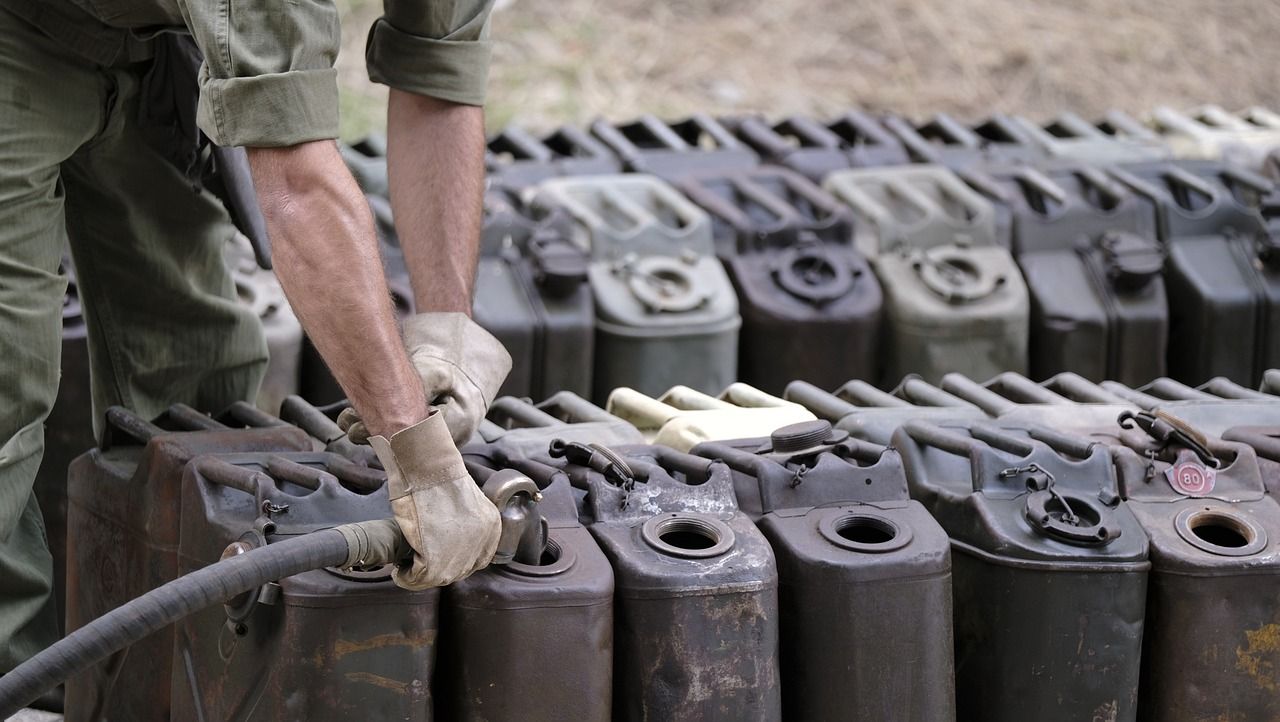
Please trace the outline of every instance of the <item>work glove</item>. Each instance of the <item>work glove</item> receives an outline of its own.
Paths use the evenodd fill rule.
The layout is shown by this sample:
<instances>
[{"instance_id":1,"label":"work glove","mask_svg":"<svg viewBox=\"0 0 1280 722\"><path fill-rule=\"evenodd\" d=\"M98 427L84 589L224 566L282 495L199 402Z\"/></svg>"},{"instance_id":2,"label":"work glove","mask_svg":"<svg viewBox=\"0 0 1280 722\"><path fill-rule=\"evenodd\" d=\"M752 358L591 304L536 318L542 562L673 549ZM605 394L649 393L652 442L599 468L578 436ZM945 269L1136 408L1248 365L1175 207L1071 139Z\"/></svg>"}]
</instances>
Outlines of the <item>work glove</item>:
<instances>
[{"instance_id":1,"label":"work glove","mask_svg":"<svg viewBox=\"0 0 1280 722\"><path fill-rule=\"evenodd\" d=\"M404 338L410 359L422 380L428 403L440 409L453 440L459 447L468 442L475 432L511 368L511 358L500 342L465 314L456 312L420 313L407 319L404 325ZM369 435L355 410L349 407L338 417L338 424L355 443L364 443Z\"/></svg>"},{"instance_id":2,"label":"work glove","mask_svg":"<svg viewBox=\"0 0 1280 722\"><path fill-rule=\"evenodd\" d=\"M450 435L443 412L434 410L428 418L391 436L370 436L368 440L386 471L393 516L414 552L411 562L397 564L393 574L394 583L405 589L416 590L447 585L464 578L488 565L493 558L501 535L500 513L467 472L463 460Z\"/></svg>"}]
</instances>

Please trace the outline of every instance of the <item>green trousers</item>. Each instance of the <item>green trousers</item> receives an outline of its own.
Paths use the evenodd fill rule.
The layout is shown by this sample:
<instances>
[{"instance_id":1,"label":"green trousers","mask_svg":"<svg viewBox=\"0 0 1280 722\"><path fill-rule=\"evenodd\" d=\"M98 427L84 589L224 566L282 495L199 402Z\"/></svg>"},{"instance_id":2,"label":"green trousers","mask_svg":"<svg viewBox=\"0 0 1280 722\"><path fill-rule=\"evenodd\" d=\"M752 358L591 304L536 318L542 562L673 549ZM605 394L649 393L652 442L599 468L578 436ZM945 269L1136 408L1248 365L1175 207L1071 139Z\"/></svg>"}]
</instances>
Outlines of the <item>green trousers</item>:
<instances>
[{"instance_id":1,"label":"green trousers","mask_svg":"<svg viewBox=\"0 0 1280 722\"><path fill-rule=\"evenodd\" d=\"M146 142L137 124L139 85L146 63L107 68L93 64L5 10L0 2L0 674L56 640L51 561L32 485L44 450L43 425L55 399L60 371L61 311L67 280L58 273L60 257L69 244L76 269L88 332L93 402L96 432L106 407L121 404L149 418L177 401L207 410L254 398L268 355L258 318L237 304L234 285L222 259L222 249L235 230L224 209L212 196L198 190Z\"/></svg>"}]
</instances>

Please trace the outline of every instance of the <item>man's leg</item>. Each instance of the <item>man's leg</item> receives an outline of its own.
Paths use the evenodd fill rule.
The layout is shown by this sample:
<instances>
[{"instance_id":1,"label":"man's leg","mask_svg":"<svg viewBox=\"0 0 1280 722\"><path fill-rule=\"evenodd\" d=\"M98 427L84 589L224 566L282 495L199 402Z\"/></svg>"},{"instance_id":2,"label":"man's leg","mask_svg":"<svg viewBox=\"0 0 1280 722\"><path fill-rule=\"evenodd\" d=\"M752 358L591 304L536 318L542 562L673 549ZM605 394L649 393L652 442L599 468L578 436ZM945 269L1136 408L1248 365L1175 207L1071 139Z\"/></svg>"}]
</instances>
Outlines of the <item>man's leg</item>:
<instances>
[{"instance_id":1,"label":"man's leg","mask_svg":"<svg viewBox=\"0 0 1280 722\"><path fill-rule=\"evenodd\" d=\"M223 248L236 231L225 210L210 193L196 190L184 175L148 144L137 125L140 73L122 70L112 72L117 98L101 134L63 165L63 179L67 186L67 226L89 333L95 430L100 426L106 407L119 403L149 418L174 403L181 402L202 410L216 411L236 400L253 401L265 369L268 354L259 318L238 302L233 281L223 261Z\"/></svg>"},{"instance_id":2,"label":"man's leg","mask_svg":"<svg viewBox=\"0 0 1280 722\"><path fill-rule=\"evenodd\" d=\"M58 274L58 263L65 244L63 197L58 165L97 132L109 91L101 72L0 7L0 360L0 520L0 672L7 671L57 639L56 614L51 593L53 572L42 519L31 488L44 451L44 422L55 399L59 374L61 342L61 309L67 281Z\"/></svg>"}]
</instances>

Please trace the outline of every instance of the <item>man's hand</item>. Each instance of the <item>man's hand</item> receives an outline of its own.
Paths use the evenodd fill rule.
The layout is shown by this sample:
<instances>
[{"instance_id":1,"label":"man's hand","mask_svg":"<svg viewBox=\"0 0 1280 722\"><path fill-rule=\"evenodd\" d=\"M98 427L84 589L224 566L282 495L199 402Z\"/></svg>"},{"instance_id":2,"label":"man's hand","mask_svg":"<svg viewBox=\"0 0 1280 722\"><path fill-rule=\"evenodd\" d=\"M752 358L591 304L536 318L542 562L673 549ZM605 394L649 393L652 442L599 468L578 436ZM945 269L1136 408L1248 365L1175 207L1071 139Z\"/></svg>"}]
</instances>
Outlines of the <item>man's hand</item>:
<instances>
[{"instance_id":1,"label":"man's hand","mask_svg":"<svg viewBox=\"0 0 1280 722\"><path fill-rule=\"evenodd\" d=\"M511 368L511 358L500 342L462 313L428 313L414 316L405 322L404 334L410 360L420 377L429 403L442 411L445 422L456 444L461 447L471 439ZM338 425L357 443L364 443L370 435L356 409L348 408L339 416Z\"/></svg>"},{"instance_id":2,"label":"man's hand","mask_svg":"<svg viewBox=\"0 0 1280 722\"><path fill-rule=\"evenodd\" d=\"M500 513L469 475L445 425L442 412L434 412L427 419L389 437L373 436L368 440L388 473L388 490L395 519L415 553L411 562L397 566L392 578L401 587L414 590L447 585L487 566L493 557L501 535Z\"/></svg>"}]
</instances>

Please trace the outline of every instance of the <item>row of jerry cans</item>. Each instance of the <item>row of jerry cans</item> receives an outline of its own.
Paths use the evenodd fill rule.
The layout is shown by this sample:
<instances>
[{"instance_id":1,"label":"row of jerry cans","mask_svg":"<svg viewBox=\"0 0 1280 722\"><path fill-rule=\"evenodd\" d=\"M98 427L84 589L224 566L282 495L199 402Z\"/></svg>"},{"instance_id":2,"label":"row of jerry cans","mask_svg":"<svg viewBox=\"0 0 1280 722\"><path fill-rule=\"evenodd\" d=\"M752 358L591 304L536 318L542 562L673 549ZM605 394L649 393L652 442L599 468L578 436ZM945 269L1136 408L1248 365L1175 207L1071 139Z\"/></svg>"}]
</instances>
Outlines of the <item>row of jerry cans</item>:
<instances>
[{"instance_id":1,"label":"row of jerry cans","mask_svg":"<svg viewBox=\"0 0 1280 722\"><path fill-rule=\"evenodd\" d=\"M436 710L447 718L910 719L959 719L1191 719L1204 709L1230 720L1274 717L1276 597L1278 510L1264 486L1280 483L1275 440L1280 434L1276 401L1222 381L1198 392L1165 380L1133 394L1161 414L1233 405L1246 444L1208 440L1175 424L1125 431L1114 423L1085 432L1056 431L1044 424L1087 416L1079 409L1029 392L1026 378L1010 375L978 387L1007 401L996 420L965 399L991 400L950 378L953 394L913 378L892 395L853 382L837 397L792 383L790 404L739 384L715 399L679 388L662 400L615 392L610 412L565 392L538 404L500 398L464 457L477 481L515 470L541 487L550 542L540 557L485 571L445 590L415 595L393 588L383 571L302 574L184 622L69 686L69 713L132 719L203 716L260 718L344 716L354 709L422 720ZM367 449L350 445L329 418L295 398L282 414L303 430L240 405L216 421L178 406L152 424L115 410L109 417L106 444L72 468L72 535L87 556L74 555L72 628L180 571L208 564L229 544L386 514L385 490ZM1185 485L1211 467L1197 453L1216 459L1211 493L1188 494ZM809 420L852 398L862 405L833 424ZM1135 412L1112 385L1089 392L1112 408ZM953 412L903 417L907 397ZM893 420L883 425L846 422L880 410ZM707 413L738 405L737 426ZM141 676L164 681L145 690L119 681ZM862 439L870 428L889 435L890 448ZM1038 422L1015 421L1014 406L1032 410ZM1078 376L1059 387L1089 388Z\"/></svg>"}]
</instances>

